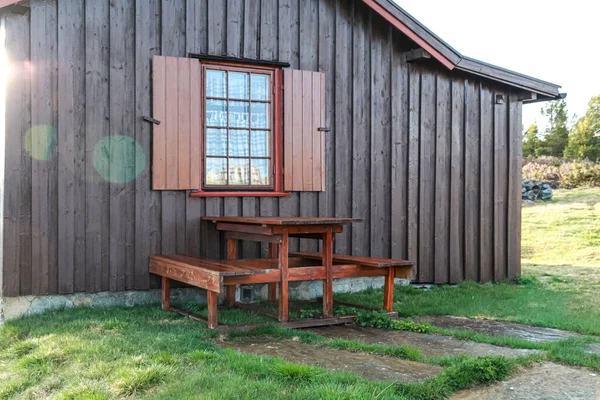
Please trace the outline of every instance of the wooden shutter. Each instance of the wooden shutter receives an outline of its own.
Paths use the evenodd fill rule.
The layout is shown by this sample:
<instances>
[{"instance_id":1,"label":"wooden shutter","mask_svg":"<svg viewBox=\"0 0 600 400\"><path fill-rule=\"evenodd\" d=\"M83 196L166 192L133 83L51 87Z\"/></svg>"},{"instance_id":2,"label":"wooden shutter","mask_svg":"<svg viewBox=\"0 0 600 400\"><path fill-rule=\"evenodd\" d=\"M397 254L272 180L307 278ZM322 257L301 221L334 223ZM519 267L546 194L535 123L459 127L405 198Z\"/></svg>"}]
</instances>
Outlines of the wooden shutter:
<instances>
[{"instance_id":1,"label":"wooden shutter","mask_svg":"<svg viewBox=\"0 0 600 400\"><path fill-rule=\"evenodd\" d=\"M284 69L284 191L325 191L325 132L318 129L324 127L325 117L325 74L318 72Z\"/></svg>"},{"instance_id":2,"label":"wooden shutter","mask_svg":"<svg viewBox=\"0 0 600 400\"><path fill-rule=\"evenodd\" d=\"M153 141L152 180L154 190L176 190L199 189L201 180L201 135L202 129L201 120L201 79L200 64L198 59L153 56L153 118L161 122L153 127Z\"/></svg>"}]
</instances>

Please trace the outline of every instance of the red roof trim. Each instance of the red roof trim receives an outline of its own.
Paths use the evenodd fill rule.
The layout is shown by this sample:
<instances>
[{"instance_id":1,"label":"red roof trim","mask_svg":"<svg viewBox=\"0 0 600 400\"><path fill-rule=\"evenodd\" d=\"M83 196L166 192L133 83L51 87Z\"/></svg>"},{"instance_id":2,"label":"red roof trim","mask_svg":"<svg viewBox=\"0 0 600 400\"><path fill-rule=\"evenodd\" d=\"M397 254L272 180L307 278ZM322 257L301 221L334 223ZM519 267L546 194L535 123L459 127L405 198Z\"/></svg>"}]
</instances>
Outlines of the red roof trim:
<instances>
[{"instance_id":1,"label":"red roof trim","mask_svg":"<svg viewBox=\"0 0 600 400\"><path fill-rule=\"evenodd\" d=\"M22 0L0 0L0 8L20 2Z\"/></svg>"},{"instance_id":2,"label":"red roof trim","mask_svg":"<svg viewBox=\"0 0 600 400\"><path fill-rule=\"evenodd\" d=\"M398 29L421 47L437 60L450 70L454 69L455 65L454 63L444 56L423 39L398 19L373 0L363 0L363 2Z\"/></svg>"}]
</instances>

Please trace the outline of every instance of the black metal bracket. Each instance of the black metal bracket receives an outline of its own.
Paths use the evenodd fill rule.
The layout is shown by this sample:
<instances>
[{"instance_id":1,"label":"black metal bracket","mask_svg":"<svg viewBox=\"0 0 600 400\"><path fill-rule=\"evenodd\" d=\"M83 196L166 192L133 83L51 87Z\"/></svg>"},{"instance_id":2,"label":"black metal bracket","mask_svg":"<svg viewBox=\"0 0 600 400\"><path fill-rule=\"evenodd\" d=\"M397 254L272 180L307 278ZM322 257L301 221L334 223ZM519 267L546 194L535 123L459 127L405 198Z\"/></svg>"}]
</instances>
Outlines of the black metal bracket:
<instances>
[{"instance_id":1,"label":"black metal bracket","mask_svg":"<svg viewBox=\"0 0 600 400\"><path fill-rule=\"evenodd\" d=\"M143 120L147 122L149 122L156 125L160 125L160 123L161 121L155 119L147 116L143 116Z\"/></svg>"},{"instance_id":2,"label":"black metal bracket","mask_svg":"<svg viewBox=\"0 0 600 400\"><path fill-rule=\"evenodd\" d=\"M331 130L330 128L326 127L321 127L317 129L318 131L323 132L330 132Z\"/></svg>"}]
</instances>

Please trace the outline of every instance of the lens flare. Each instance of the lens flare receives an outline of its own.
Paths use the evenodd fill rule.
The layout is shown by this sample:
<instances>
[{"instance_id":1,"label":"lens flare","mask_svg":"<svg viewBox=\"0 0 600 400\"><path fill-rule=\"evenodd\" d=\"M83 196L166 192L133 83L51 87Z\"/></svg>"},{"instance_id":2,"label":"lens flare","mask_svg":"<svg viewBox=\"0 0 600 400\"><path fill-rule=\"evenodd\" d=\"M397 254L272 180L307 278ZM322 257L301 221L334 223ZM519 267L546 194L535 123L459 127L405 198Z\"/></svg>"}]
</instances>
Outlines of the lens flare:
<instances>
[{"instance_id":1,"label":"lens flare","mask_svg":"<svg viewBox=\"0 0 600 400\"><path fill-rule=\"evenodd\" d=\"M144 169L146 165L146 155L144 149L133 137L118 135L104 137L95 145L93 157L93 165L97 172L107 181L113 183L128 183L135 179Z\"/></svg>"},{"instance_id":2,"label":"lens flare","mask_svg":"<svg viewBox=\"0 0 600 400\"><path fill-rule=\"evenodd\" d=\"M41 161L49 161L52 157L52 146L54 142L55 130L53 126L49 125L35 125L26 132L24 144L25 149L33 159Z\"/></svg>"}]
</instances>

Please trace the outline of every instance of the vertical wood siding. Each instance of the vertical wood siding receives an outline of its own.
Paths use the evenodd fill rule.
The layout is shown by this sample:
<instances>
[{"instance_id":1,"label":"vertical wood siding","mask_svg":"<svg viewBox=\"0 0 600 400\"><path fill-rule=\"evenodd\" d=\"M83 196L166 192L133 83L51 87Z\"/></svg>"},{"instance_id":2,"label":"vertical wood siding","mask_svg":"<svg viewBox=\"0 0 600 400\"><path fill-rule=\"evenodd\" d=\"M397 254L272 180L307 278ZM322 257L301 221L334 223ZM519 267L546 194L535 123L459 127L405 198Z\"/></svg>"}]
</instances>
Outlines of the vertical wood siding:
<instances>
[{"instance_id":1,"label":"vertical wood siding","mask_svg":"<svg viewBox=\"0 0 600 400\"><path fill-rule=\"evenodd\" d=\"M181 252L216 258L221 256L221 238L212 225L200 222L202 215L296 215L347 216L365 218L336 237L335 252L408 258L418 261L414 279L425 282L459 282L465 279L499 281L520 273L521 101L506 87L448 71L434 64L406 64L401 57L411 43L358 0L95 0L31 0L31 11L24 15L6 14L7 48L15 70L8 87L4 221L3 294L7 296L135 289L144 289L158 285L146 272L149 254ZM152 111L152 55L183 57L188 53L205 53L290 62L292 68L324 72L326 89L324 125L333 129L324 135L326 192L295 193L289 198L190 198L185 191L151 191L151 125L141 119ZM266 246L245 243L240 250L245 258L267 253ZM291 249L317 249L317 243L309 240L293 241ZM506 105L494 104L495 93L505 94ZM129 179L131 169L145 161L136 178ZM138 146L122 145L131 138Z\"/></svg>"}]
</instances>

